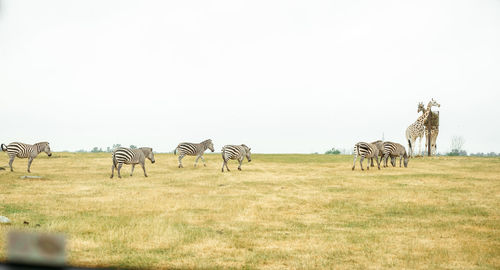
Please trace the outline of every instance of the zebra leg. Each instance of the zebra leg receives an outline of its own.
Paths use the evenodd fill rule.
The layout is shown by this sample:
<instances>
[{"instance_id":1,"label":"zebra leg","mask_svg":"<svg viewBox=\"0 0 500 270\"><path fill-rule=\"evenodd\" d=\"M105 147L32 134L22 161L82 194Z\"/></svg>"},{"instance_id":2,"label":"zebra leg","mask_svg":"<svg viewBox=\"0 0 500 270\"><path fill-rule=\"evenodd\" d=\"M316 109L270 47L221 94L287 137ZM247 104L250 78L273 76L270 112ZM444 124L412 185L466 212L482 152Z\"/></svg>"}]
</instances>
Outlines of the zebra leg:
<instances>
[{"instance_id":1,"label":"zebra leg","mask_svg":"<svg viewBox=\"0 0 500 270\"><path fill-rule=\"evenodd\" d=\"M377 166L380 171L380 161L382 160L379 160L378 155L374 158L376 158Z\"/></svg>"},{"instance_id":2,"label":"zebra leg","mask_svg":"<svg viewBox=\"0 0 500 270\"><path fill-rule=\"evenodd\" d=\"M146 174L145 165L143 161L141 164L141 165L144 172L144 176L147 177L148 177L147 172Z\"/></svg>"},{"instance_id":3,"label":"zebra leg","mask_svg":"<svg viewBox=\"0 0 500 270\"><path fill-rule=\"evenodd\" d=\"M198 166L197 165L197 163L201 156L197 156L196 160L195 161L194 167Z\"/></svg>"},{"instance_id":4,"label":"zebra leg","mask_svg":"<svg viewBox=\"0 0 500 270\"><path fill-rule=\"evenodd\" d=\"M227 161L229 160L225 160L225 165L228 172L230 171L228 167L228 162Z\"/></svg>"},{"instance_id":5,"label":"zebra leg","mask_svg":"<svg viewBox=\"0 0 500 270\"><path fill-rule=\"evenodd\" d=\"M30 157L28 163L28 167L27 171L30 173L31 173L30 169L32 161L34 160L32 159L34 158Z\"/></svg>"},{"instance_id":6,"label":"zebra leg","mask_svg":"<svg viewBox=\"0 0 500 270\"><path fill-rule=\"evenodd\" d=\"M362 163L365 157L362 155L360 159L360 163L361 169L363 172L364 170ZM369 162L367 168L369 171Z\"/></svg>"},{"instance_id":7,"label":"zebra leg","mask_svg":"<svg viewBox=\"0 0 500 270\"><path fill-rule=\"evenodd\" d=\"M352 169L353 171L355 168L355 163L357 158L357 154L355 151L354 156L354 157Z\"/></svg>"},{"instance_id":8,"label":"zebra leg","mask_svg":"<svg viewBox=\"0 0 500 270\"><path fill-rule=\"evenodd\" d=\"M373 158L370 158L370 166L373 167L374 167L374 165Z\"/></svg>"},{"instance_id":9,"label":"zebra leg","mask_svg":"<svg viewBox=\"0 0 500 270\"><path fill-rule=\"evenodd\" d=\"M184 158L184 154L180 154L178 158L179 164L178 166L179 168L183 168L182 161L183 156Z\"/></svg>"},{"instance_id":10,"label":"zebra leg","mask_svg":"<svg viewBox=\"0 0 500 270\"><path fill-rule=\"evenodd\" d=\"M135 168L135 164L132 164L132 166L130 176L134 175L133 174L134 168Z\"/></svg>"},{"instance_id":11,"label":"zebra leg","mask_svg":"<svg viewBox=\"0 0 500 270\"><path fill-rule=\"evenodd\" d=\"M388 154L385 154L383 158L384 166L382 167L387 167Z\"/></svg>"},{"instance_id":12,"label":"zebra leg","mask_svg":"<svg viewBox=\"0 0 500 270\"><path fill-rule=\"evenodd\" d=\"M241 167L243 159L239 159L238 161L239 161L238 171L239 169L241 172Z\"/></svg>"},{"instance_id":13,"label":"zebra leg","mask_svg":"<svg viewBox=\"0 0 500 270\"><path fill-rule=\"evenodd\" d=\"M123 163L119 163L117 169L119 179L120 177L121 179L121 174L120 173Z\"/></svg>"},{"instance_id":14,"label":"zebra leg","mask_svg":"<svg viewBox=\"0 0 500 270\"><path fill-rule=\"evenodd\" d=\"M400 160L400 168L402 163L402 158L403 158L401 155Z\"/></svg>"},{"instance_id":15,"label":"zebra leg","mask_svg":"<svg viewBox=\"0 0 500 270\"><path fill-rule=\"evenodd\" d=\"M112 168L112 173L110 177L112 179L114 176L115 163L114 165L113 163Z\"/></svg>"},{"instance_id":16,"label":"zebra leg","mask_svg":"<svg viewBox=\"0 0 500 270\"><path fill-rule=\"evenodd\" d=\"M9 164L11 172L13 172L13 168L12 165L15 157L13 155L11 158L10 156Z\"/></svg>"},{"instance_id":17,"label":"zebra leg","mask_svg":"<svg viewBox=\"0 0 500 270\"><path fill-rule=\"evenodd\" d=\"M205 166L206 168L206 164L204 159L203 156L200 156L202 161L203 161L204 168Z\"/></svg>"}]
</instances>

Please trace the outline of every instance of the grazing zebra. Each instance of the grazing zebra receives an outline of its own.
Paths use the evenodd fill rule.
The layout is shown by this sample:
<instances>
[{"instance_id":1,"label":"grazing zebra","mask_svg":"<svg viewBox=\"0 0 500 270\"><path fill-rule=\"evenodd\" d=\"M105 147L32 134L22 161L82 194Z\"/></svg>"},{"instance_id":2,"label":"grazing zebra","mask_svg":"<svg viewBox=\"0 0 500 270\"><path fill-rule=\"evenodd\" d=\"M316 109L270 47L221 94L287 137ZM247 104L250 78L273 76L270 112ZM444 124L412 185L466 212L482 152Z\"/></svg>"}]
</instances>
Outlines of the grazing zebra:
<instances>
[{"instance_id":1,"label":"grazing zebra","mask_svg":"<svg viewBox=\"0 0 500 270\"><path fill-rule=\"evenodd\" d=\"M368 157L367 168L369 171L370 166L369 162L370 158L375 158L378 166L379 171L380 169L380 162L378 158L379 154L379 151L376 145L370 143L362 142L358 142L354 147L354 157L352 170L356 169L355 168L355 163L358 155L361 156L360 162L361 170L364 170L362 164L363 160Z\"/></svg>"},{"instance_id":2,"label":"grazing zebra","mask_svg":"<svg viewBox=\"0 0 500 270\"><path fill-rule=\"evenodd\" d=\"M13 142L8 145L1 144L2 151L7 152L10 158L9 163L10 169L12 173L13 169L12 164L15 157L22 158L29 158L27 171L30 173L31 164L33 160L39 153L44 152L50 157L52 154L48 142L40 142L33 145L16 142Z\"/></svg>"},{"instance_id":3,"label":"grazing zebra","mask_svg":"<svg viewBox=\"0 0 500 270\"><path fill-rule=\"evenodd\" d=\"M130 175L131 177L132 175L136 164L140 164L143 169L145 178L147 176L145 166L145 158L150 159L151 163L155 163L154 155L152 148L146 147L142 147L137 149L133 149L120 147L113 152L112 157L113 162L112 169L112 173L110 178L113 178L114 174L114 169L116 168L118 173L118 177L121 178L120 170L123 164L132 164L132 167Z\"/></svg>"},{"instance_id":4,"label":"grazing zebra","mask_svg":"<svg viewBox=\"0 0 500 270\"><path fill-rule=\"evenodd\" d=\"M230 171L228 167L227 162L229 159L238 160L239 163L238 170L242 171L241 170L242 161L243 161L245 157L247 158L248 162L251 162L251 151L250 153L251 148L250 148L244 144L240 144L242 145L227 145L222 148L222 157L223 161L222 168L222 172L224 172L224 166L226 167L227 171Z\"/></svg>"},{"instance_id":5,"label":"grazing zebra","mask_svg":"<svg viewBox=\"0 0 500 270\"><path fill-rule=\"evenodd\" d=\"M178 167L183 168L182 162L182 158L186 155L193 156L197 156L196 160L195 161L194 167L196 167L198 160L201 158L203 162L204 166L206 166L205 159L204 161L203 155L206 150L209 149L213 152L214 152L214 147L211 139L209 139L197 144L185 142L179 144L174 151L174 155L178 150L179 154L179 163Z\"/></svg>"},{"instance_id":6,"label":"grazing zebra","mask_svg":"<svg viewBox=\"0 0 500 270\"><path fill-rule=\"evenodd\" d=\"M424 135L425 127L424 123L429 115L431 110L432 106L440 107L440 103L439 105L433 98L428 104L423 114L413 123L406 129L406 139L409 145L409 155L413 158L413 147L418 137L419 140L419 149L418 153L421 154L422 138ZM419 112L423 110L423 104L419 104L418 111Z\"/></svg>"},{"instance_id":7,"label":"grazing zebra","mask_svg":"<svg viewBox=\"0 0 500 270\"><path fill-rule=\"evenodd\" d=\"M384 150L383 141L379 140L372 142L371 144L375 145L378 149L379 151L379 155L378 155L381 159L384 155ZM374 166L373 158L370 159L371 165L371 167L375 167Z\"/></svg>"},{"instance_id":8,"label":"grazing zebra","mask_svg":"<svg viewBox=\"0 0 500 270\"><path fill-rule=\"evenodd\" d=\"M404 157L404 166L407 167L408 163L409 160L408 155L404 146L398 143L390 142L384 142L383 147L384 145L384 167L387 167L387 162L389 157L391 157L391 163L394 168L396 164L395 159L396 157L400 157L400 168L401 166L402 160Z\"/></svg>"}]
</instances>

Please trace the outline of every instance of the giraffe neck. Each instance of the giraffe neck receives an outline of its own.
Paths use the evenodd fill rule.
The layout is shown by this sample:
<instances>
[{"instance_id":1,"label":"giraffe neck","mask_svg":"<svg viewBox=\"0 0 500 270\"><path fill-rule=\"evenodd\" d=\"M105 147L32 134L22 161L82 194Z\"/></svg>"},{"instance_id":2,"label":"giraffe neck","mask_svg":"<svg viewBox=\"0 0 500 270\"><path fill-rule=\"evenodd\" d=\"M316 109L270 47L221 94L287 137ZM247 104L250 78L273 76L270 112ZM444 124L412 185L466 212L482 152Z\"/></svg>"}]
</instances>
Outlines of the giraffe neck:
<instances>
[{"instance_id":1,"label":"giraffe neck","mask_svg":"<svg viewBox=\"0 0 500 270\"><path fill-rule=\"evenodd\" d=\"M416 122L423 123L424 123L427 118L428 117L430 113L430 109L432 108L428 107L424 113L418 118Z\"/></svg>"}]
</instances>

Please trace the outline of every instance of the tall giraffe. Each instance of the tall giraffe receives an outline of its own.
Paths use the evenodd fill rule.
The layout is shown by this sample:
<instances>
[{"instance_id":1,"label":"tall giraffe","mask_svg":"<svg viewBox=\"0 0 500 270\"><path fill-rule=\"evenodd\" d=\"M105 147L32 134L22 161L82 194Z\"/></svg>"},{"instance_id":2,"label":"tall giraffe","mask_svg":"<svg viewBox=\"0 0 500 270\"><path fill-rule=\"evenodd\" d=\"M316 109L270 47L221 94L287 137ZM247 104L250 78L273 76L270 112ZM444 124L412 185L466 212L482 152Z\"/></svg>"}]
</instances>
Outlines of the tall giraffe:
<instances>
[{"instance_id":1,"label":"tall giraffe","mask_svg":"<svg viewBox=\"0 0 500 270\"><path fill-rule=\"evenodd\" d=\"M417 153L422 153L422 144L421 140L424 135L425 131L425 127L424 123L429 115L432 106L440 107L440 105L433 99L428 103L427 107L421 116L412 124L406 129L406 138L408 142L409 146L409 153L412 158L413 156L413 152L414 148L413 147L417 139L419 139L419 150ZM423 108L423 103L421 107L420 103L418 111L419 113Z\"/></svg>"},{"instance_id":2,"label":"tall giraffe","mask_svg":"<svg viewBox=\"0 0 500 270\"><path fill-rule=\"evenodd\" d=\"M431 133L430 137L431 141L431 154L434 155L436 154L437 150L437 144L436 146L437 137L439 133L439 126L433 126L432 125L430 134ZM428 140L427 136L428 136L427 130L426 129L425 136L425 148L427 149Z\"/></svg>"}]
</instances>

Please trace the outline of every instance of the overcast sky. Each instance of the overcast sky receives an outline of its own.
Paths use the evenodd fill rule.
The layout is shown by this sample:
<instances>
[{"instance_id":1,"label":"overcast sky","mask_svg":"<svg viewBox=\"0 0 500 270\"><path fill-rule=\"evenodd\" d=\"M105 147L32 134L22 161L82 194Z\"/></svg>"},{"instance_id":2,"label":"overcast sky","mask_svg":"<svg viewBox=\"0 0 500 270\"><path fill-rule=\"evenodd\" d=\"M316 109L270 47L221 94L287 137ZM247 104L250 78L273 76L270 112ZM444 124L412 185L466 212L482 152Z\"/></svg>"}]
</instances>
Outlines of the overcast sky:
<instances>
[{"instance_id":1,"label":"overcast sky","mask_svg":"<svg viewBox=\"0 0 500 270\"><path fill-rule=\"evenodd\" d=\"M382 138L404 143L406 128L417 119L417 103L435 98L441 104L438 152L449 151L452 136L463 136L467 152L500 152L500 1L435 1L234 1L0 1L0 143L19 141L30 143L49 141L54 151L88 149L97 146L104 148L113 144L150 146L159 151L172 151L180 141L198 142L212 137L217 151L225 144L247 144L257 153L321 153L332 147L351 149L357 141L371 141Z\"/></svg>"}]
</instances>

